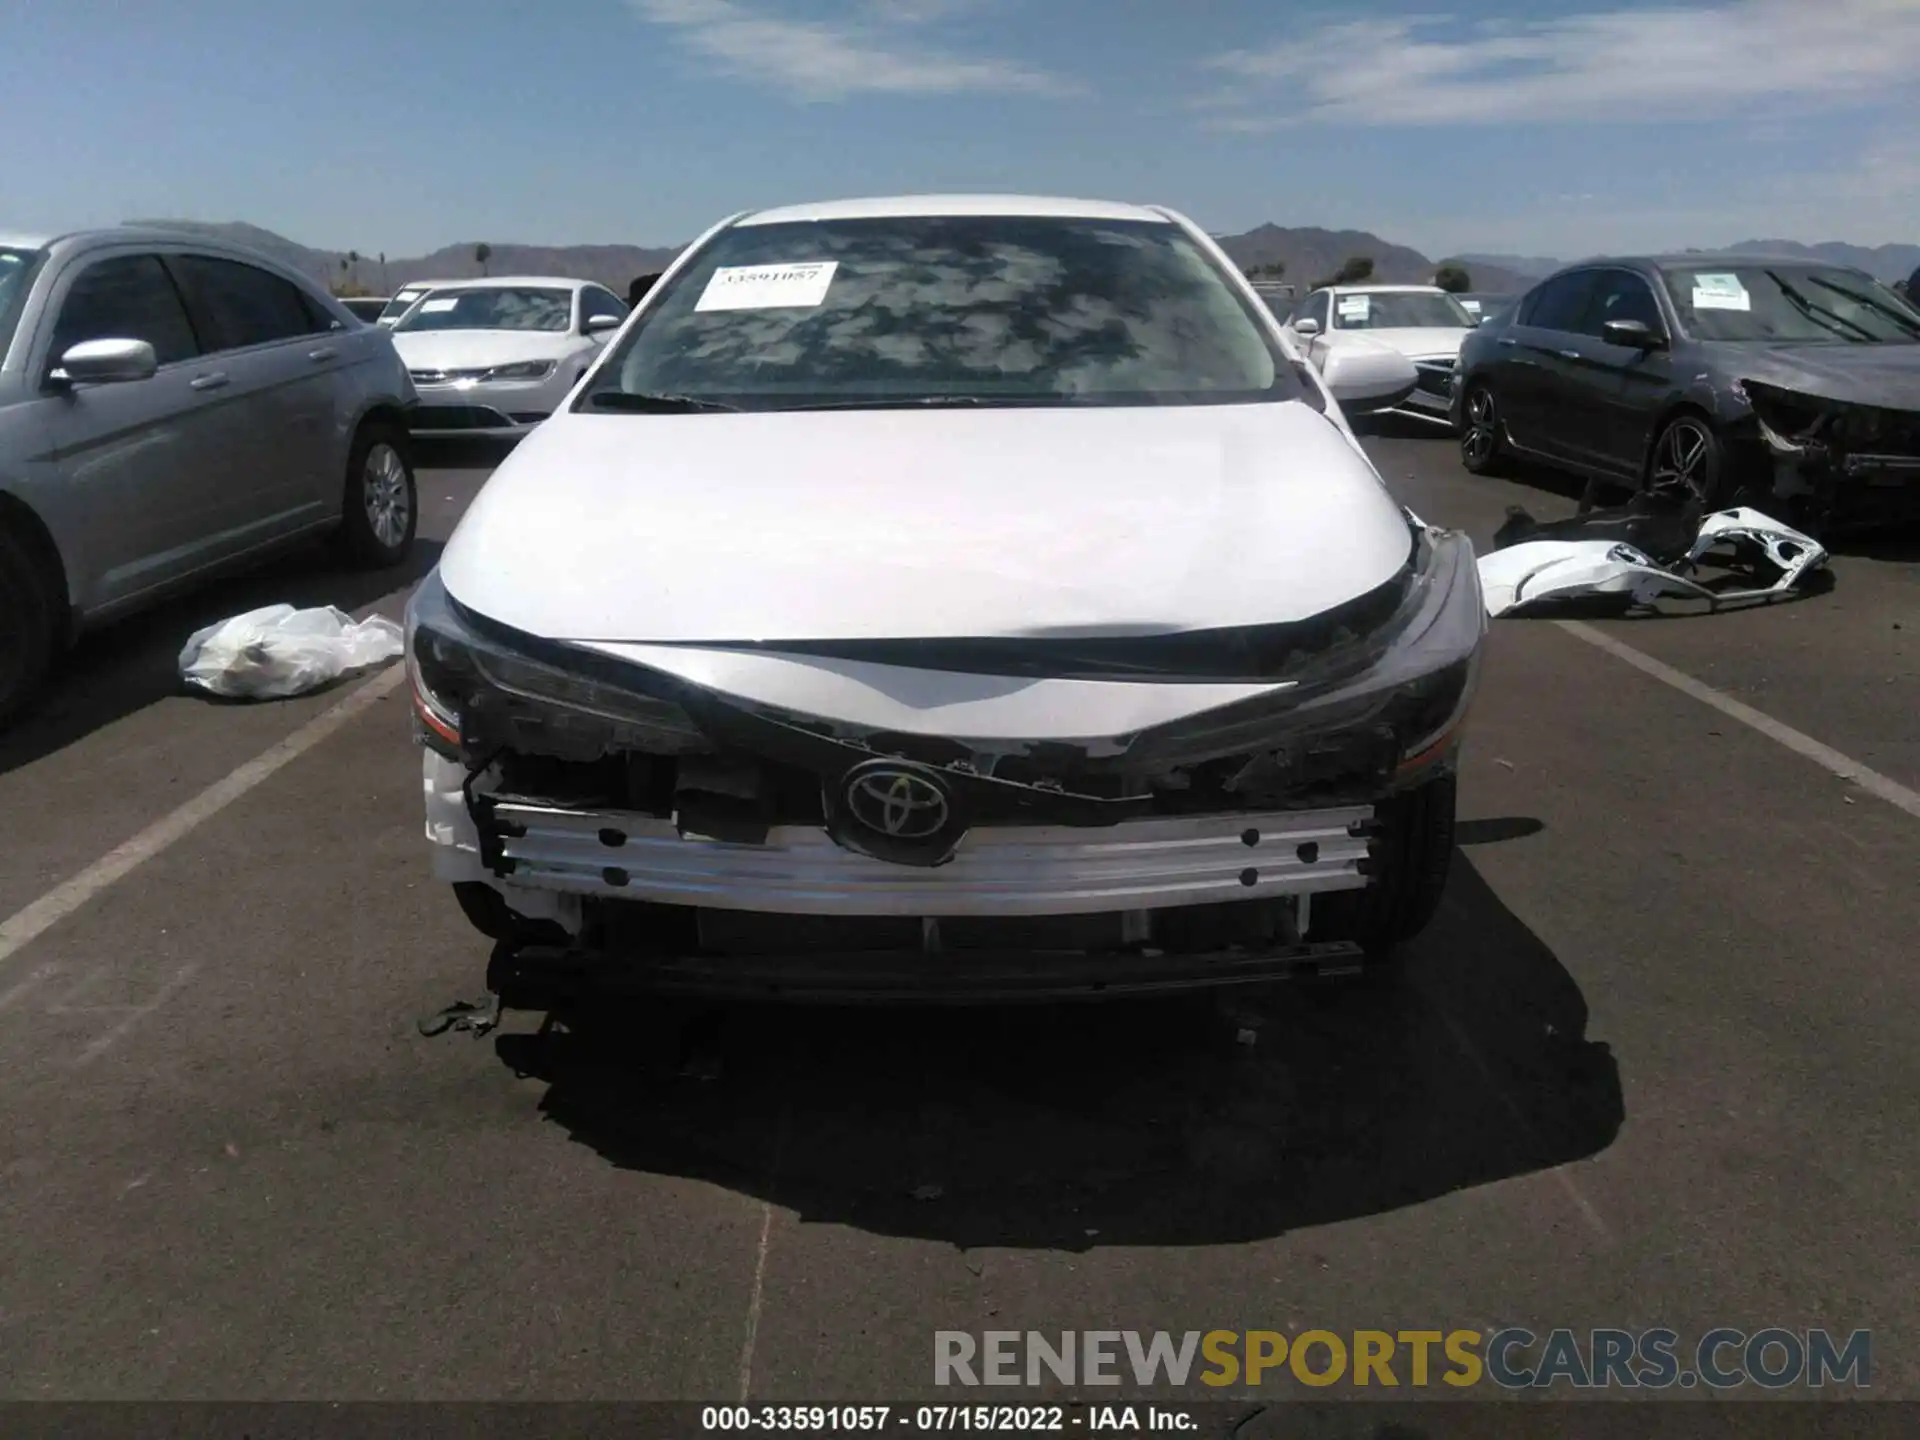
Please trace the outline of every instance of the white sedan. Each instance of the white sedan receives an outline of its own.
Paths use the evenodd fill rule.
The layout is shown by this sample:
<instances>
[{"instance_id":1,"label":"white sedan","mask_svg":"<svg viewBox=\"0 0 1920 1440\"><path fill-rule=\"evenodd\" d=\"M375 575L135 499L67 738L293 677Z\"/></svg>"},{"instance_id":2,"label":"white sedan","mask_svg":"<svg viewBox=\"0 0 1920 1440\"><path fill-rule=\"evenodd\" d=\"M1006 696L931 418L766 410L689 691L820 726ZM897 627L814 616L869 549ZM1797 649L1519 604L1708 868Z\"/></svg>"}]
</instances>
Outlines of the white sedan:
<instances>
[{"instance_id":1,"label":"white sedan","mask_svg":"<svg viewBox=\"0 0 1920 1440\"><path fill-rule=\"evenodd\" d=\"M605 287L574 279L531 277L472 280L444 283L418 297L393 329L394 343L421 396L409 426L416 436L516 437L546 420L560 405L599 354L606 338L624 322L629 307Z\"/></svg>"},{"instance_id":2,"label":"white sedan","mask_svg":"<svg viewBox=\"0 0 1920 1440\"><path fill-rule=\"evenodd\" d=\"M1187 218L1155 207L1001 196L918 197L765 210L721 224L683 253L570 400L495 471L408 608L408 651L435 867L476 927L499 942L488 986L517 1009L565 974L654 989L913 1000L1161 991L1387 963L1435 914L1453 850L1454 770L1487 622L1469 541L1421 522L1393 499L1342 414L1403 398L1405 360L1311 369L1219 246Z\"/></svg>"},{"instance_id":3,"label":"white sedan","mask_svg":"<svg viewBox=\"0 0 1920 1440\"><path fill-rule=\"evenodd\" d=\"M1419 384L1398 411L1448 424L1451 379L1461 344L1480 322L1451 295L1433 286L1401 285L1352 285L1316 289L1294 307L1288 323L1312 363L1323 371L1329 356L1342 352L1365 352L1388 348L1413 361Z\"/></svg>"}]
</instances>

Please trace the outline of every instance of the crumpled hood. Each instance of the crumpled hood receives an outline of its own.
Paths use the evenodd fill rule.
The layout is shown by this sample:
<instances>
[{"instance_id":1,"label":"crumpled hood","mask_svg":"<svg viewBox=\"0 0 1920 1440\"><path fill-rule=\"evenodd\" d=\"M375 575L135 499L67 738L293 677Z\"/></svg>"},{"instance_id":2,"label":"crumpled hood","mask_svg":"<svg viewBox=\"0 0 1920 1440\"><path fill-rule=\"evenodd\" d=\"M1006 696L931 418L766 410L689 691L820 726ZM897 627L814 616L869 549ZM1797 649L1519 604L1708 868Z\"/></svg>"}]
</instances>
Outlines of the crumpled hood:
<instances>
[{"instance_id":1,"label":"crumpled hood","mask_svg":"<svg viewBox=\"0 0 1920 1440\"><path fill-rule=\"evenodd\" d=\"M452 597L480 614L533 635L573 641L680 642L1145 635L1304 619L1384 585L1408 561L1409 524L1355 444L1331 419L1300 402L1217 406L655 415L561 413L530 435L484 485L441 558L440 576Z\"/></svg>"},{"instance_id":2,"label":"crumpled hood","mask_svg":"<svg viewBox=\"0 0 1920 1440\"><path fill-rule=\"evenodd\" d=\"M534 360L555 360L567 354L579 337L557 332L495 330L398 332L392 336L397 351L408 368L438 370L484 367Z\"/></svg>"},{"instance_id":3,"label":"crumpled hood","mask_svg":"<svg viewBox=\"0 0 1920 1440\"><path fill-rule=\"evenodd\" d=\"M1334 344L1364 339L1394 350L1412 359L1451 358L1458 354L1461 343L1473 330L1432 327L1407 327L1333 332Z\"/></svg>"},{"instance_id":4,"label":"crumpled hood","mask_svg":"<svg viewBox=\"0 0 1920 1440\"><path fill-rule=\"evenodd\" d=\"M1728 356L1727 374L1824 399L1888 409L1920 411L1920 344L1823 344L1803 346L1768 346L1756 344L1738 347L1740 353Z\"/></svg>"}]
</instances>

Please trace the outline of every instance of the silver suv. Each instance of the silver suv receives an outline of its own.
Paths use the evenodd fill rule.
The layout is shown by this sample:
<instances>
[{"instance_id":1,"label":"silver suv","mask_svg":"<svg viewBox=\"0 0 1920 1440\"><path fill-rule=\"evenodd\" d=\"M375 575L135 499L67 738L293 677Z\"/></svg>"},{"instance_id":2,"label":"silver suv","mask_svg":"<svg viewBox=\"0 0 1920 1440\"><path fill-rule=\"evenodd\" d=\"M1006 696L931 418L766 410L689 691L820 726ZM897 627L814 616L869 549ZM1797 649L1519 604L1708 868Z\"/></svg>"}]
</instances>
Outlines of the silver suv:
<instances>
[{"instance_id":1,"label":"silver suv","mask_svg":"<svg viewBox=\"0 0 1920 1440\"><path fill-rule=\"evenodd\" d=\"M412 549L418 511L405 420L418 397L386 330L361 325L315 282L251 250L196 236L122 227L34 239L0 234L0 725L28 703L57 652L84 628L124 615L279 547L331 531L345 559L367 568L398 565Z\"/></svg>"}]
</instances>

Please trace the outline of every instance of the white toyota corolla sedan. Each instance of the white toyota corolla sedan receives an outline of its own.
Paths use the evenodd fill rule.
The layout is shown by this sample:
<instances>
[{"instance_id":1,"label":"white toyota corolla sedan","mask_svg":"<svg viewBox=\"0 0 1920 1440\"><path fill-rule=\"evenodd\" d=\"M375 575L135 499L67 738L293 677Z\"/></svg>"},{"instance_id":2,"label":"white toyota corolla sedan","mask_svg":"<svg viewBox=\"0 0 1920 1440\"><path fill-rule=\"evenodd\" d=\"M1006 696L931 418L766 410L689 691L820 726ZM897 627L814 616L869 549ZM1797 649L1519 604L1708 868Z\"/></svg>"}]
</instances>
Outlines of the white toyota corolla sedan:
<instances>
[{"instance_id":1,"label":"white toyota corolla sedan","mask_svg":"<svg viewBox=\"0 0 1920 1440\"><path fill-rule=\"evenodd\" d=\"M730 217L683 253L566 404L495 471L408 609L408 647L432 853L470 920L496 943L488 985L513 1007L558 982L746 995L905 1001L1111 993L1216 985L1391 961L1435 913L1453 849L1454 767L1487 624L1470 543L1397 505L1356 441L1342 411L1398 404L1413 383L1403 358L1309 367L1237 270L1201 228L1162 208L1019 197L918 197L785 208Z\"/></svg>"},{"instance_id":2,"label":"white toyota corolla sedan","mask_svg":"<svg viewBox=\"0 0 1920 1440\"><path fill-rule=\"evenodd\" d=\"M628 306L604 286L563 278L523 277L446 282L415 296L391 332L421 398L410 425L414 435L515 437L546 420L560 405L628 314Z\"/></svg>"},{"instance_id":3,"label":"white toyota corolla sedan","mask_svg":"<svg viewBox=\"0 0 1920 1440\"><path fill-rule=\"evenodd\" d=\"M1311 293L1293 309L1289 324L1312 364L1322 367L1330 356L1341 351L1389 349L1412 361L1418 374L1417 388L1399 408L1400 412L1450 425L1451 379L1463 340L1479 325L1479 319L1450 294L1434 286L1402 285L1357 285L1322 288Z\"/></svg>"}]
</instances>

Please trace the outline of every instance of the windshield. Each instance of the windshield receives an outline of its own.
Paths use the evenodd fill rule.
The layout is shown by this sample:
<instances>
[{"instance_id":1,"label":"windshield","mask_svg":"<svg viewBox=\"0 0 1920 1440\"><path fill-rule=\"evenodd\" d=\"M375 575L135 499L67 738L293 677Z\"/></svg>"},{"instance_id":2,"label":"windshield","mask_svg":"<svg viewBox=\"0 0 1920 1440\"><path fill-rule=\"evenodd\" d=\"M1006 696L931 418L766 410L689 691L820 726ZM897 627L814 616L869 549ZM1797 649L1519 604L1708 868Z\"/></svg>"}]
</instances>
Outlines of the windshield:
<instances>
[{"instance_id":1,"label":"windshield","mask_svg":"<svg viewBox=\"0 0 1920 1440\"><path fill-rule=\"evenodd\" d=\"M1758 264L1750 266L1663 267L1663 274L1685 331L1698 340L1875 344L1920 342L1920 314L1888 289L1859 272L1831 267Z\"/></svg>"},{"instance_id":2,"label":"windshield","mask_svg":"<svg viewBox=\"0 0 1920 1440\"><path fill-rule=\"evenodd\" d=\"M1334 328L1345 330L1416 328L1472 328L1477 322L1451 295L1440 292L1387 292L1335 293Z\"/></svg>"},{"instance_id":3,"label":"windshield","mask_svg":"<svg viewBox=\"0 0 1920 1440\"><path fill-rule=\"evenodd\" d=\"M430 292L395 329L399 332L462 330L492 330L566 332L572 327L573 293L568 289L536 287L501 286L464 288Z\"/></svg>"},{"instance_id":4,"label":"windshield","mask_svg":"<svg viewBox=\"0 0 1920 1440\"><path fill-rule=\"evenodd\" d=\"M381 312L380 319L387 321L397 321L418 300L429 292L423 289L401 290L389 301Z\"/></svg>"},{"instance_id":5,"label":"windshield","mask_svg":"<svg viewBox=\"0 0 1920 1440\"><path fill-rule=\"evenodd\" d=\"M44 252L0 247L0 359L4 359L26 300L26 293Z\"/></svg>"},{"instance_id":6,"label":"windshield","mask_svg":"<svg viewBox=\"0 0 1920 1440\"><path fill-rule=\"evenodd\" d=\"M625 395L669 395L752 409L923 404L1202 404L1299 399L1302 384L1256 311L1179 227L1168 223L1045 217L886 217L882 218L743 226L723 232L657 293L579 403L580 408L619 408Z\"/></svg>"}]
</instances>

